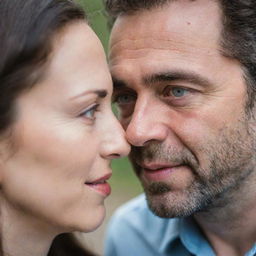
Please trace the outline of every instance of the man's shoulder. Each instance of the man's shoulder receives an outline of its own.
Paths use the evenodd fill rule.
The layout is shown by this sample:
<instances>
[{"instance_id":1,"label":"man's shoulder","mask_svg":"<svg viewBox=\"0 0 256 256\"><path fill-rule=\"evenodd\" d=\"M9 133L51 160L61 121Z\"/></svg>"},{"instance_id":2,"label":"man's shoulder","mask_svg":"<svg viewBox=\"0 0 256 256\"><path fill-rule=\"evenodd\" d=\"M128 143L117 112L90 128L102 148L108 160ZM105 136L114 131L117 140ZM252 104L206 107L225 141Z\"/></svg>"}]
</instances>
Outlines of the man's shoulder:
<instances>
[{"instance_id":1,"label":"man's shoulder","mask_svg":"<svg viewBox=\"0 0 256 256\"><path fill-rule=\"evenodd\" d=\"M150 215L152 214L149 209L147 205L146 199L144 194L142 194L130 200L119 207L116 211L114 215L117 218L124 218L128 217L127 214L133 214L138 217L141 217L141 214L146 215ZM129 217L128 219L130 219Z\"/></svg>"},{"instance_id":2,"label":"man's shoulder","mask_svg":"<svg viewBox=\"0 0 256 256\"><path fill-rule=\"evenodd\" d=\"M137 226L137 221L139 221L139 224L143 223L150 219L155 220L159 219L160 221L160 218L156 216L152 213L148 207L146 199L144 194L142 194L138 196L127 202L118 208L113 216L113 219L122 221L130 223L132 223Z\"/></svg>"},{"instance_id":3,"label":"man's shoulder","mask_svg":"<svg viewBox=\"0 0 256 256\"><path fill-rule=\"evenodd\" d=\"M145 234L145 233L154 231L154 234L158 235L165 232L166 228L176 229L178 219L167 219L161 218L153 214L148 207L146 199L144 194L143 194L129 201L117 209L116 213L112 217L110 223L110 228L114 229L116 234L118 229L120 232L129 233L141 233Z\"/></svg>"},{"instance_id":4,"label":"man's shoulder","mask_svg":"<svg viewBox=\"0 0 256 256\"><path fill-rule=\"evenodd\" d=\"M127 255L147 255L151 256L160 255L165 255L164 250L169 242L177 237L178 227L178 219L165 219L155 216L149 209L144 195L140 195L121 206L114 214L109 224L106 236L105 246L106 254L107 256L120 255L126 256Z\"/></svg>"}]
</instances>

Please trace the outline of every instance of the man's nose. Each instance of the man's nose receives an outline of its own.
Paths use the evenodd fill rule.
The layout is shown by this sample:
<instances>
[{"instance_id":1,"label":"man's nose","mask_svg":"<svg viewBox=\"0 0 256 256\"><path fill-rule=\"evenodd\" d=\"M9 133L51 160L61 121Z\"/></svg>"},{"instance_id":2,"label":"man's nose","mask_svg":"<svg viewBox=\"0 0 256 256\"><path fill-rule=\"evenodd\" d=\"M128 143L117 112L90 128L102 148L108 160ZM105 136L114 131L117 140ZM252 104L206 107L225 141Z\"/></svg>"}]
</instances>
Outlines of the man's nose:
<instances>
[{"instance_id":1,"label":"man's nose","mask_svg":"<svg viewBox=\"0 0 256 256\"><path fill-rule=\"evenodd\" d=\"M136 146L145 146L147 143L155 141L160 142L164 141L166 138L168 133L168 129L166 125L161 120L161 112L156 105L154 108L154 104L140 104L137 102L132 116L130 121L126 127L126 138L131 145Z\"/></svg>"}]
</instances>

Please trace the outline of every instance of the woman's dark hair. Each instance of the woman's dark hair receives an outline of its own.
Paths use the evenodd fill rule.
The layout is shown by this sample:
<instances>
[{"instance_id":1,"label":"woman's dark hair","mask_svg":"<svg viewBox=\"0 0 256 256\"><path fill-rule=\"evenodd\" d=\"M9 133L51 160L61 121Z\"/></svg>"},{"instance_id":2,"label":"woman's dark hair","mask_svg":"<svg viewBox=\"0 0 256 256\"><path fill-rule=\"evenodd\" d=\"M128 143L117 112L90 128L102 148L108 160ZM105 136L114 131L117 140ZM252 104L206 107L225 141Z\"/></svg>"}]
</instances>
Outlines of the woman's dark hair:
<instances>
[{"instance_id":1,"label":"woman's dark hair","mask_svg":"<svg viewBox=\"0 0 256 256\"><path fill-rule=\"evenodd\" d=\"M69 0L1 0L0 3L0 133L9 128L15 117L15 100L21 93L30 88L43 76L44 67L51 52L53 35L68 24L78 20L85 20L85 16L84 11L73 2Z\"/></svg>"},{"instance_id":2,"label":"woman's dark hair","mask_svg":"<svg viewBox=\"0 0 256 256\"><path fill-rule=\"evenodd\" d=\"M61 234L57 236L53 242L51 247L47 256L94 256L96 255L91 252L90 252L80 245L79 243L72 234L68 233L64 233L66 234Z\"/></svg>"},{"instance_id":3,"label":"woman's dark hair","mask_svg":"<svg viewBox=\"0 0 256 256\"><path fill-rule=\"evenodd\" d=\"M53 47L53 38L63 27L76 21L85 21L85 12L71 0L1 0L0 3L0 134L2 135L11 125L15 118L15 101L19 95L33 86L41 79L44 74L46 64ZM55 238L49 252L49 256L91 256L94 255L81 247L72 234L62 234Z\"/></svg>"}]
</instances>

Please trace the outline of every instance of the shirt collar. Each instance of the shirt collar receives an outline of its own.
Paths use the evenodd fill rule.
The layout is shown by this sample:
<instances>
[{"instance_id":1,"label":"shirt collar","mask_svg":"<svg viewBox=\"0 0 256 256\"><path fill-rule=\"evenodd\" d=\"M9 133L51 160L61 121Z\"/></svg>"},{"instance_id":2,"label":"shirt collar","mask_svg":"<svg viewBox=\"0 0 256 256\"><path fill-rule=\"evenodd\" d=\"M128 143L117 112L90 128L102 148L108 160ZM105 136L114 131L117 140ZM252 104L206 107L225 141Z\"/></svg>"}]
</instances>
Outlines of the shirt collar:
<instances>
[{"instance_id":1,"label":"shirt collar","mask_svg":"<svg viewBox=\"0 0 256 256\"><path fill-rule=\"evenodd\" d=\"M192 217L186 218L177 218L173 219L167 223L167 227L165 230L159 249L161 253L167 253L169 248L175 243L178 238L187 250L192 254L205 256L206 255L210 256L214 256L214 252L207 241L203 236L199 228L196 223Z\"/></svg>"},{"instance_id":2,"label":"shirt collar","mask_svg":"<svg viewBox=\"0 0 256 256\"><path fill-rule=\"evenodd\" d=\"M172 219L168 222L165 224L167 225L164 233L162 237L164 238L162 239L159 247L159 251L162 253L165 253L168 249L171 244L178 238L179 238L180 233L179 230L179 224L180 220L176 218L174 219Z\"/></svg>"},{"instance_id":3,"label":"shirt collar","mask_svg":"<svg viewBox=\"0 0 256 256\"><path fill-rule=\"evenodd\" d=\"M201 231L199 227L193 218L194 217L187 217L189 218L184 218L180 220L180 238L183 244L187 249L189 252L195 255L202 256L206 256L204 255L210 256L214 256L215 254L212 248Z\"/></svg>"},{"instance_id":4,"label":"shirt collar","mask_svg":"<svg viewBox=\"0 0 256 256\"><path fill-rule=\"evenodd\" d=\"M256 254L256 241L250 251L245 254L245 256L255 256Z\"/></svg>"},{"instance_id":5,"label":"shirt collar","mask_svg":"<svg viewBox=\"0 0 256 256\"><path fill-rule=\"evenodd\" d=\"M200 229L192 216L187 218L177 218L170 220L172 221L167 222L167 226L163 235L163 238L160 245L159 250L162 253L167 253L169 248L175 243L177 239L180 239L185 248L191 253L195 255L202 256L215 256L214 252L210 245L200 230ZM251 249L244 256L256 256L256 242Z\"/></svg>"}]
</instances>

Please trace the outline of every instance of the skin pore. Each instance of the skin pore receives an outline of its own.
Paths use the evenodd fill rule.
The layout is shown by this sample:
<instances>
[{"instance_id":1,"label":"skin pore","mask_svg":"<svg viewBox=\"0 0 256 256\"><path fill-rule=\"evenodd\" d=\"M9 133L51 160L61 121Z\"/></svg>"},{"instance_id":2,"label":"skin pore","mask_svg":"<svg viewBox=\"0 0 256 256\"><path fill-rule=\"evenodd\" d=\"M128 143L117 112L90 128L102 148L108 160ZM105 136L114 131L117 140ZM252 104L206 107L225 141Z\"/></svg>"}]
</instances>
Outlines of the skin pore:
<instances>
[{"instance_id":1,"label":"skin pore","mask_svg":"<svg viewBox=\"0 0 256 256\"><path fill-rule=\"evenodd\" d=\"M11 136L0 144L1 156L1 233L4 256L11 255L29 256L34 255L46 255L53 239L58 233L77 231L89 232L97 228L102 222L105 215L104 200L109 193L104 183L111 175L110 161L117 157L123 156L129 153L129 146L124 138L124 132L112 112L111 105L112 83L103 49L98 38L85 22L78 22L67 26L53 37L53 51L46 69L43 79L31 89L19 96L16 101L17 117L11 128Z\"/></svg>"},{"instance_id":2,"label":"skin pore","mask_svg":"<svg viewBox=\"0 0 256 256\"><path fill-rule=\"evenodd\" d=\"M220 48L221 14L217 1L201 0L193 1L183 0L172 2L162 8L149 10L118 17L112 32L110 51L110 66L115 88L113 99L120 108L120 120L126 131L126 138L132 145L131 157L137 174L145 190L149 206L154 213L162 217L179 217L193 215L206 235L217 255L244 255L251 247L256 239L256 215L255 202L256 194L255 183L256 179L255 162L255 114L252 108L250 117L244 112L247 101L246 87L241 66L236 60L224 57Z\"/></svg>"}]
</instances>

